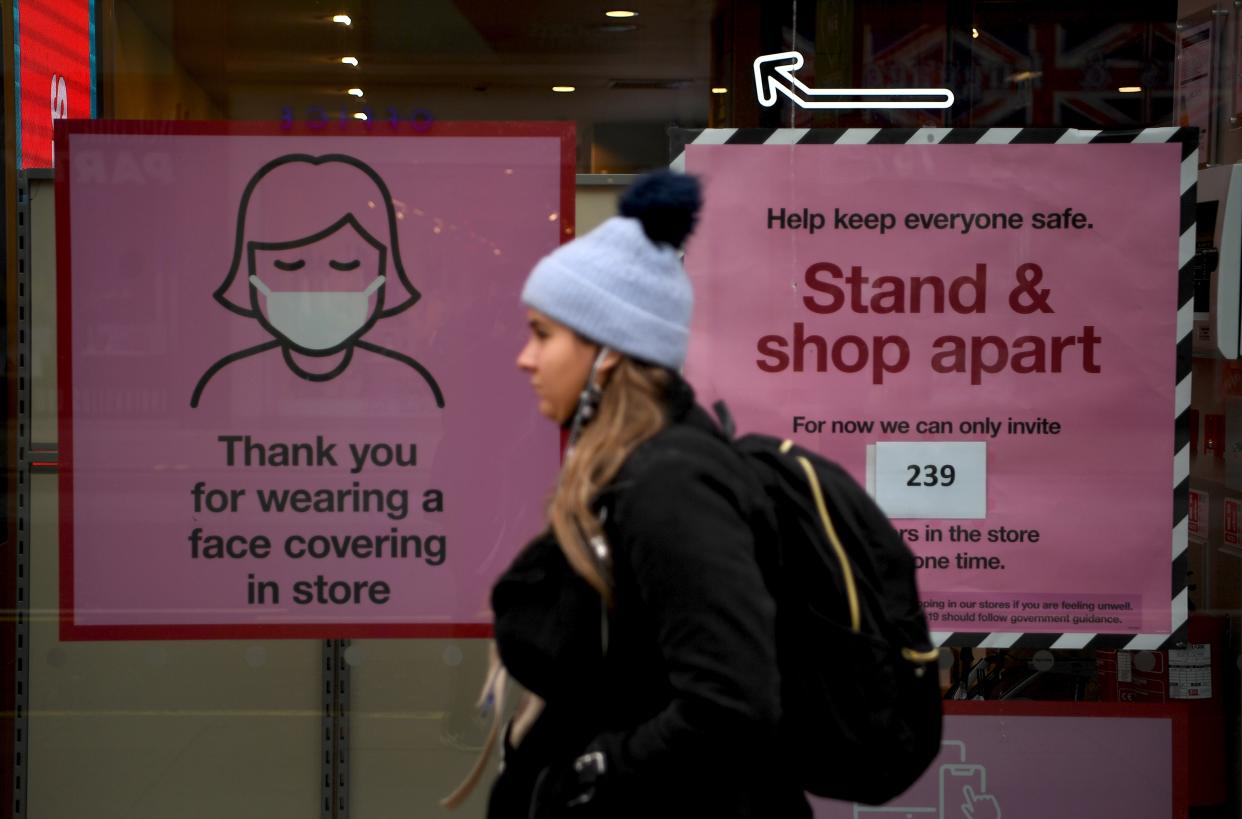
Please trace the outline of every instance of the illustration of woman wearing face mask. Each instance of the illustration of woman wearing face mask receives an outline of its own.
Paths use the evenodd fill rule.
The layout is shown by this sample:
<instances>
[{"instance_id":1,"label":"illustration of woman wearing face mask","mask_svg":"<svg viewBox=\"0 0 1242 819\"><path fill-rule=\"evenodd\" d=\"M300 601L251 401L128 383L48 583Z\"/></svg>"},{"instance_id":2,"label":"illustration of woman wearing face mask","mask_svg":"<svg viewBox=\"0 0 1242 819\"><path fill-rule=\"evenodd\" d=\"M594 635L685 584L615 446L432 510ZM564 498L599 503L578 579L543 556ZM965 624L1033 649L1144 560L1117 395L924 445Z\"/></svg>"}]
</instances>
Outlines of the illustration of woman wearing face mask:
<instances>
[{"instance_id":1,"label":"illustration of woman wearing face mask","mask_svg":"<svg viewBox=\"0 0 1242 819\"><path fill-rule=\"evenodd\" d=\"M269 161L252 176L241 198L232 263L224 283L212 295L222 306L239 315L256 320L273 338L225 356L206 370L194 389L190 406L196 409L211 379L229 365L277 349L293 374L312 382L326 382L344 373L356 355L378 355L409 367L422 378L439 408L444 407L444 397L434 377L414 358L363 339L378 320L394 316L410 308L421 296L407 278L398 245L396 213L389 190L378 174L364 162L343 154L320 155L290 154Z\"/></svg>"}]
</instances>

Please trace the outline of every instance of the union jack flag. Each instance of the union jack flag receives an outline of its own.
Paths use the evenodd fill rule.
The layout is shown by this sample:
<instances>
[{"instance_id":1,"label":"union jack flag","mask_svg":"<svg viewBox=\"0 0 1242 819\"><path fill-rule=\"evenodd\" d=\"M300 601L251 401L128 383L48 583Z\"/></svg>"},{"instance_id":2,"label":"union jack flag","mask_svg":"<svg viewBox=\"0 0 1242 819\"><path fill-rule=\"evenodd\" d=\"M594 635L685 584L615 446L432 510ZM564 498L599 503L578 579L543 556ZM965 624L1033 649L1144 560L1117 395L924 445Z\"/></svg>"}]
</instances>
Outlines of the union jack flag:
<instances>
[{"instance_id":1,"label":"union jack flag","mask_svg":"<svg viewBox=\"0 0 1242 819\"><path fill-rule=\"evenodd\" d=\"M1136 22L1101 25L1031 22L969 32L925 23L893 36L881 24L865 24L862 39L862 84L866 87L948 87L956 94L957 103L945 114L936 111L898 110L868 112L866 124L916 127L921 125L1097 128L1136 127L1171 124L1173 112L1173 65L1176 33L1173 23ZM1127 87L1143 89L1128 93L1118 90Z\"/></svg>"}]
</instances>

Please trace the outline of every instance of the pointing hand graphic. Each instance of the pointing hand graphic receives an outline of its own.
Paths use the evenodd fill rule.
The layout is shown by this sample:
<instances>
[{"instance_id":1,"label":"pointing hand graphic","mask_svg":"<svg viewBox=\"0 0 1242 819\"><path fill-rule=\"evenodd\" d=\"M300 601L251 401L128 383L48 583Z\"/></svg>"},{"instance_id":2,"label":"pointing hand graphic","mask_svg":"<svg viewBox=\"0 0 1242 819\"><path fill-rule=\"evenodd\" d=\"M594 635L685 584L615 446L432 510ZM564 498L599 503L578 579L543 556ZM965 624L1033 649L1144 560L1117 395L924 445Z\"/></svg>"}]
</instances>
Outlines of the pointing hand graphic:
<instances>
[{"instance_id":1,"label":"pointing hand graphic","mask_svg":"<svg viewBox=\"0 0 1242 819\"><path fill-rule=\"evenodd\" d=\"M962 815L968 819L1001 819L1001 809L994 795L986 793L976 794L972 786L966 785L963 789Z\"/></svg>"}]
</instances>

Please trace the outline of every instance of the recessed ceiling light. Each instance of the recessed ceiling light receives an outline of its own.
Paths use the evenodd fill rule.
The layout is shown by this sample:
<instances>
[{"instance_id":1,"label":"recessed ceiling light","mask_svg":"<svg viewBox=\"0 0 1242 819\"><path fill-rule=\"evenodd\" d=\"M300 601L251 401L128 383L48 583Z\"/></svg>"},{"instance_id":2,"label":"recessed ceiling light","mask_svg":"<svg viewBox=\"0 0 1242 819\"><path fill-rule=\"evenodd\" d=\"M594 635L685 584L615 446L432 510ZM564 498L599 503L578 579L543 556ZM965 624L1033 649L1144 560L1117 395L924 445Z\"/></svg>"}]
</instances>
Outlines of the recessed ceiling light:
<instances>
[{"instance_id":1,"label":"recessed ceiling light","mask_svg":"<svg viewBox=\"0 0 1242 819\"><path fill-rule=\"evenodd\" d=\"M559 93L570 93L576 90L575 86L559 85L551 87L553 91Z\"/></svg>"},{"instance_id":2,"label":"recessed ceiling light","mask_svg":"<svg viewBox=\"0 0 1242 819\"><path fill-rule=\"evenodd\" d=\"M368 121L368 115L363 112L357 112L353 114L353 118L364 121Z\"/></svg>"},{"instance_id":3,"label":"recessed ceiling light","mask_svg":"<svg viewBox=\"0 0 1242 819\"><path fill-rule=\"evenodd\" d=\"M340 58L340 62L355 67L359 66L359 62L357 58L352 56L347 56Z\"/></svg>"},{"instance_id":4,"label":"recessed ceiling light","mask_svg":"<svg viewBox=\"0 0 1242 819\"><path fill-rule=\"evenodd\" d=\"M1118 88L1119 93L1139 93L1143 90L1141 86L1125 86Z\"/></svg>"},{"instance_id":5,"label":"recessed ceiling light","mask_svg":"<svg viewBox=\"0 0 1242 819\"><path fill-rule=\"evenodd\" d=\"M352 19L349 15L343 14L337 14L332 19L333 22L347 26L352 26Z\"/></svg>"},{"instance_id":6,"label":"recessed ceiling light","mask_svg":"<svg viewBox=\"0 0 1242 819\"><path fill-rule=\"evenodd\" d=\"M611 10L605 12L606 16L613 18L630 18L638 16L637 12L629 10Z\"/></svg>"},{"instance_id":7,"label":"recessed ceiling light","mask_svg":"<svg viewBox=\"0 0 1242 819\"><path fill-rule=\"evenodd\" d=\"M976 28L972 27L971 33L973 38L977 39L979 36L979 30Z\"/></svg>"},{"instance_id":8,"label":"recessed ceiling light","mask_svg":"<svg viewBox=\"0 0 1242 819\"><path fill-rule=\"evenodd\" d=\"M360 98L364 96L364 91L360 88L351 88L347 90L348 95L354 96Z\"/></svg>"},{"instance_id":9,"label":"recessed ceiling light","mask_svg":"<svg viewBox=\"0 0 1242 819\"><path fill-rule=\"evenodd\" d=\"M712 94L728 94L728 89L723 87L714 87L710 89Z\"/></svg>"}]
</instances>

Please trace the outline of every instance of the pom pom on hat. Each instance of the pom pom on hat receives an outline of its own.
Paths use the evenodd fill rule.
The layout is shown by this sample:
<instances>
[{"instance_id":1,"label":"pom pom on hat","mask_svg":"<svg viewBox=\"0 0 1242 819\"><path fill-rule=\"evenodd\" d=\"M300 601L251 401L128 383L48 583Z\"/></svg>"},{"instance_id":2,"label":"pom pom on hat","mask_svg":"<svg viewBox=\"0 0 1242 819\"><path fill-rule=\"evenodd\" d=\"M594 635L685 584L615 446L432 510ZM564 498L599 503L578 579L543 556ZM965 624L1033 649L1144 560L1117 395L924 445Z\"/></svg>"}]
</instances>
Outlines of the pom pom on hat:
<instances>
[{"instance_id":1,"label":"pom pom on hat","mask_svg":"<svg viewBox=\"0 0 1242 819\"><path fill-rule=\"evenodd\" d=\"M592 231L558 248L535 265L523 288L522 302L566 325L588 339L638 359L678 370L685 360L693 298L691 285L676 250L692 232L701 203L699 184L693 177L662 171L641 177L620 199L620 216L610 218Z\"/></svg>"},{"instance_id":2,"label":"pom pom on hat","mask_svg":"<svg viewBox=\"0 0 1242 819\"><path fill-rule=\"evenodd\" d=\"M649 239L679 248L691 233L696 223L701 204L700 186L694 177L667 171L659 171L640 178L622 196L619 202L619 213L623 216L639 219Z\"/></svg>"}]
</instances>

